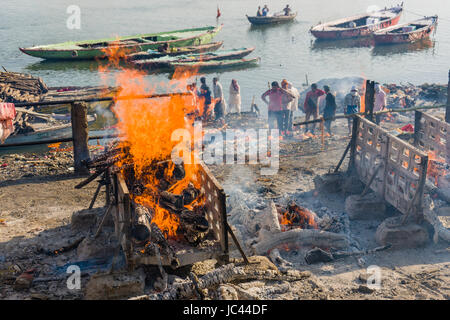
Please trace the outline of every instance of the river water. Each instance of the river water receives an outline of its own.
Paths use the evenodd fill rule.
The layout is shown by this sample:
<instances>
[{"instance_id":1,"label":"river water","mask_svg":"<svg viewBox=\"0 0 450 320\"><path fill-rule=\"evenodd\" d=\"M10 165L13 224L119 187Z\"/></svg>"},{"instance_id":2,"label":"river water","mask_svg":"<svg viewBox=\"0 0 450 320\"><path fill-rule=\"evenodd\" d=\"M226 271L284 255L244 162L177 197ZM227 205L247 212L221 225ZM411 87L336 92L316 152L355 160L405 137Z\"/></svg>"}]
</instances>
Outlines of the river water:
<instances>
[{"instance_id":1,"label":"river water","mask_svg":"<svg viewBox=\"0 0 450 320\"><path fill-rule=\"evenodd\" d=\"M98 1L82 0L3 0L0 12L0 64L9 70L25 72L42 77L49 86L101 85L102 81L95 62L43 62L20 52L17 47L63 42L69 40L79 40L164 31L216 24L216 13L218 5L223 16L218 21L225 26L216 39L224 41L224 48L256 46L256 50L251 56L261 56L261 66L252 69L220 73L220 79L227 93L230 80L236 77L242 88L243 110L248 109L253 95L258 101L268 82L285 78L301 89L307 75L310 83L325 78L339 78L349 76L361 76L382 82L446 83L450 59L450 0L405 0L405 12L400 22L417 19L416 13L424 15L438 14L441 18L433 41L414 45L374 48L366 41L316 42L308 30L312 25L329 20L365 12L371 5L381 7L394 5L401 1L355 0L316 0L312 1L246 0L129 0L102 0ZM295 22L289 24L258 28L251 27L245 16L255 14L257 6L267 4L272 11L280 11L287 3L299 13ZM81 10L81 29L70 30L65 26L69 15L66 11L70 5L77 5ZM168 75L148 75L149 80L154 84L168 81ZM209 81L216 74L207 74Z\"/></svg>"}]
</instances>

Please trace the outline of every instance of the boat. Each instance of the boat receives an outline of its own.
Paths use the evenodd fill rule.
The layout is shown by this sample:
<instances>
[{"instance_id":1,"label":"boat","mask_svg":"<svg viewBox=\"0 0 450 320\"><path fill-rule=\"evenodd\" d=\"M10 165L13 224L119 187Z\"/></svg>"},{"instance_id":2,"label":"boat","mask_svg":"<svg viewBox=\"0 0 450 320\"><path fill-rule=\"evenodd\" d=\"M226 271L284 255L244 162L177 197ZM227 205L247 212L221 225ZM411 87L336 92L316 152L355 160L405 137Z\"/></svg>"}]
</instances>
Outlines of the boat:
<instances>
[{"instance_id":1,"label":"boat","mask_svg":"<svg viewBox=\"0 0 450 320\"><path fill-rule=\"evenodd\" d=\"M257 57L258 58L242 59L225 60L219 61L214 61L188 62L176 62L170 63L170 67L173 68L189 69L202 70L219 69L234 68L245 67L249 67L257 65L261 58Z\"/></svg>"},{"instance_id":2,"label":"boat","mask_svg":"<svg viewBox=\"0 0 450 320\"><path fill-rule=\"evenodd\" d=\"M153 70L161 68L166 68L170 67L171 63L196 62L228 60L240 59L248 55L256 49L253 47L251 48L242 48L226 50L221 50L214 52L210 52L177 56L167 56L155 59L140 60L132 61L131 64L138 68L142 69Z\"/></svg>"},{"instance_id":3,"label":"boat","mask_svg":"<svg viewBox=\"0 0 450 320\"><path fill-rule=\"evenodd\" d=\"M294 13L289 15L279 14L274 15L270 16L250 16L246 15L247 18L249 22L253 25L261 25L274 24L288 22L293 21L297 15L297 12Z\"/></svg>"},{"instance_id":4,"label":"boat","mask_svg":"<svg viewBox=\"0 0 450 320\"><path fill-rule=\"evenodd\" d=\"M130 54L134 52L144 51L149 49L156 50L163 45L167 44L171 47L182 47L210 43L214 37L221 29L222 25L216 26L212 26L180 30L165 32L103 39L98 40L76 41L72 41L56 44L45 45L19 49L26 54L43 59L54 59L73 60L106 58L111 47L120 49L126 54Z\"/></svg>"},{"instance_id":5,"label":"boat","mask_svg":"<svg viewBox=\"0 0 450 320\"><path fill-rule=\"evenodd\" d=\"M410 53L415 52L431 50L434 48L435 43L429 38L425 38L420 41L417 41L409 43L401 43L394 45L378 45L374 46L371 52L372 56L390 56L400 54Z\"/></svg>"},{"instance_id":6,"label":"boat","mask_svg":"<svg viewBox=\"0 0 450 320\"><path fill-rule=\"evenodd\" d=\"M374 33L374 37L375 45L397 44L406 43L410 43L429 38L430 34L435 30L438 21L438 17L439 16L435 15L416 20L408 23L406 23L380 30Z\"/></svg>"},{"instance_id":7,"label":"boat","mask_svg":"<svg viewBox=\"0 0 450 320\"><path fill-rule=\"evenodd\" d=\"M340 39L344 39L368 36L372 35L375 31L392 26L397 25L403 11L403 2L401 5L376 11L371 13L366 13L333 21L319 24L311 28L310 31L315 38L319 39L331 40Z\"/></svg>"},{"instance_id":8,"label":"boat","mask_svg":"<svg viewBox=\"0 0 450 320\"><path fill-rule=\"evenodd\" d=\"M190 54L206 52L210 52L218 50L223 44L223 40L219 42L214 42L206 44L196 46L192 46L171 48L169 52L160 52L152 50L138 52L125 56L126 60L131 61L137 60L152 59L161 57L166 56L177 56L186 54Z\"/></svg>"},{"instance_id":9,"label":"boat","mask_svg":"<svg viewBox=\"0 0 450 320\"><path fill-rule=\"evenodd\" d=\"M41 122L29 124L30 131L26 133L19 133L10 135L4 142L3 147L14 144L31 143L43 140L54 140L68 138L72 137L72 127L70 117L70 115L55 115L39 114L42 117L48 116L49 122ZM96 121L98 115L94 114L87 116L88 122L89 125Z\"/></svg>"}]
</instances>

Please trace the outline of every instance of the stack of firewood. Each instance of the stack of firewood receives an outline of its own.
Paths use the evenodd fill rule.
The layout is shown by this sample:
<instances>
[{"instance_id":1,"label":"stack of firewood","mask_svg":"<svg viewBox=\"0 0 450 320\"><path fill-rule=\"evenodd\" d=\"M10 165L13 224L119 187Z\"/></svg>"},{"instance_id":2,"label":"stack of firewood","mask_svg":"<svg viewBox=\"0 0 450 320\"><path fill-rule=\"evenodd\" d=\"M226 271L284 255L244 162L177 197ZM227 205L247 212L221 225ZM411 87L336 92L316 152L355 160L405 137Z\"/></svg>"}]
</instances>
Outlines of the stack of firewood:
<instances>
[{"instance_id":1,"label":"stack of firewood","mask_svg":"<svg viewBox=\"0 0 450 320\"><path fill-rule=\"evenodd\" d=\"M132 198L139 197L148 197L154 200L160 207L177 216L180 223L176 234L182 236L190 245L197 245L208 236L209 224L205 217L205 209L203 201L205 195L190 182L180 194L170 192L172 186L184 178L185 174L184 164L175 164L172 174L168 175L170 160L155 160L138 175L135 172L133 160L129 152L129 147L116 143L109 145L108 150L104 153L84 162L86 166L95 172L75 188L80 188L86 185L107 171L113 174L122 173ZM157 227L152 221L154 210L135 203L133 205L134 221L137 240L143 244L147 242L146 235L150 236ZM146 185L155 179L147 179L151 174L158 182L154 190L147 190Z\"/></svg>"},{"instance_id":2,"label":"stack of firewood","mask_svg":"<svg viewBox=\"0 0 450 320\"><path fill-rule=\"evenodd\" d=\"M36 78L29 75L20 73L12 72L0 72L0 101L17 103L18 102L36 102L40 100L41 95L46 93L48 90L48 88L42 80L41 78Z\"/></svg>"}]
</instances>

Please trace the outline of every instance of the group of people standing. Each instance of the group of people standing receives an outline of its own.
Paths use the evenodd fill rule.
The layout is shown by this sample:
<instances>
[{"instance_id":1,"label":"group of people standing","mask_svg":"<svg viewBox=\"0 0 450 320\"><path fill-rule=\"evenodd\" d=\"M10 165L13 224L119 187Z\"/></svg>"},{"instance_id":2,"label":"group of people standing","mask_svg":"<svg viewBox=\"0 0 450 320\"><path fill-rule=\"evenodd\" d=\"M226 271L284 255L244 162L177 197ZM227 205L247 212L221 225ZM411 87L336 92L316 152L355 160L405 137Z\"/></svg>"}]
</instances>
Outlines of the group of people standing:
<instances>
[{"instance_id":1,"label":"group of people standing","mask_svg":"<svg viewBox=\"0 0 450 320\"><path fill-rule=\"evenodd\" d=\"M188 89L194 96L196 105L203 106L198 115L204 120L212 120L224 122L225 113L241 113L241 89L236 79L232 79L229 88L229 94L228 105L225 98L223 87L218 78L214 77L212 80L212 91L207 84L205 77L200 77L201 87L197 89L196 83L189 84ZM261 95L261 99L268 105L268 120L269 128L272 129L278 128L281 136L293 137L293 118L294 112L298 110L300 94L298 90L287 80L283 79L280 84L276 81L272 82L270 88ZM306 122L319 119L320 112L319 103L320 97L324 96L324 106L322 114L324 121L324 126L327 134L332 135L331 125L336 113L337 106L335 95L327 85L323 86L323 90L318 88L317 84L313 83L306 95L303 106ZM361 98L357 89L354 85L344 99L344 114L351 115L361 111ZM374 112L381 111L386 107L386 94L378 83L375 88ZM316 123L305 125L305 133L315 135ZM350 136L352 133L352 118L348 116L348 130ZM381 115L376 115L375 121L378 125L381 120Z\"/></svg>"},{"instance_id":2,"label":"group of people standing","mask_svg":"<svg viewBox=\"0 0 450 320\"><path fill-rule=\"evenodd\" d=\"M275 128L275 123L280 131L280 135L285 136L293 136L293 114L298 108L298 101L300 96L298 90L287 81L283 79L281 89L277 81L272 82L272 87L262 94L261 98L268 106L268 120L270 129ZM324 96L325 104L323 110L322 116L324 120L324 126L327 134L332 135L331 126L336 113L337 106L336 101L336 97L331 90L329 86L325 85L322 90L317 87L318 84L312 83L310 91L307 92L303 106L303 110L305 114L305 121L318 120L320 112L319 105L319 97ZM344 99L344 114L351 115L361 111L361 98L357 89L354 85ZM378 83L375 87L374 112L381 111L386 107L386 94ZM305 125L305 134L315 134L316 123ZM348 116L348 130L350 136L352 133L352 118ZM381 115L376 115L375 121L378 125L381 120Z\"/></svg>"},{"instance_id":3,"label":"group of people standing","mask_svg":"<svg viewBox=\"0 0 450 320\"><path fill-rule=\"evenodd\" d=\"M200 114L199 115L204 121L212 120L214 113L214 121L223 121L227 111L240 113L241 105L240 87L236 79L232 79L229 89L229 110L225 99L223 87L218 78L214 77L212 81L213 83L213 87L212 92L206 81L206 77L200 77L200 87L198 90L196 83L188 84L188 91L192 93L194 97L194 104L202 106L202 110L198 110Z\"/></svg>"},{"instance_id":4,"label":"group of people standing","mask_svg":"<svg viewBox=\"0 0 450 320\"><path fill-rule=\"evenodd\" d=\"M298 109L298 100L300 95L297 89L289 82L284 78L281 83L281 88L277 81L272 82L271 88L262 94L261 98L268 106L268 120L270 129L275 129L275 123L280 131L280 135L285 136L293 136L293 113ZM267 96L269 99L267 102Z\"/></svg>"}]
</instances>

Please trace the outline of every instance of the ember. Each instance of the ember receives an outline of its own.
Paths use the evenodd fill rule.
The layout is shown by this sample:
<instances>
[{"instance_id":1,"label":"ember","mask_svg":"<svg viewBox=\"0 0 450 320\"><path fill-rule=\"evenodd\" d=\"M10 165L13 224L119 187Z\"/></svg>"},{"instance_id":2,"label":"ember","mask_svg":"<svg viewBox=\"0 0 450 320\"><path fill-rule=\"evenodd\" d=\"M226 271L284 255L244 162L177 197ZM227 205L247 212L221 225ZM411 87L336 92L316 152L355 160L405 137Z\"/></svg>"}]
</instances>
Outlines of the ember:
<instances>
[{"instance_id":1,"label":"ember","mask_svg":"<svg viewBox=\"0 0 450 320\"><path fill-rule=\"evenodd\" d=\"M427 175L428 179L432 181L437 187L441 187L439 185L439 177L442 177L446 175L449 171L448 165L445 160L445 159L436 156L435 152L429 150L428 155L428 162Z\"/></svg>"},{"instance_id":2,"label":"ember","mask_svg":"<svg viewBox=\"0 0 450 320\"><path fill-rule=\"evenodd\" d=\"M314 217L313 213L307 209L297 205L293 202L288 205L287 210L279 209L280 223L282 227L282 231L290 230L295 228L308 229L318 229L318 227Z\"/></svg>"}]
</instances>

